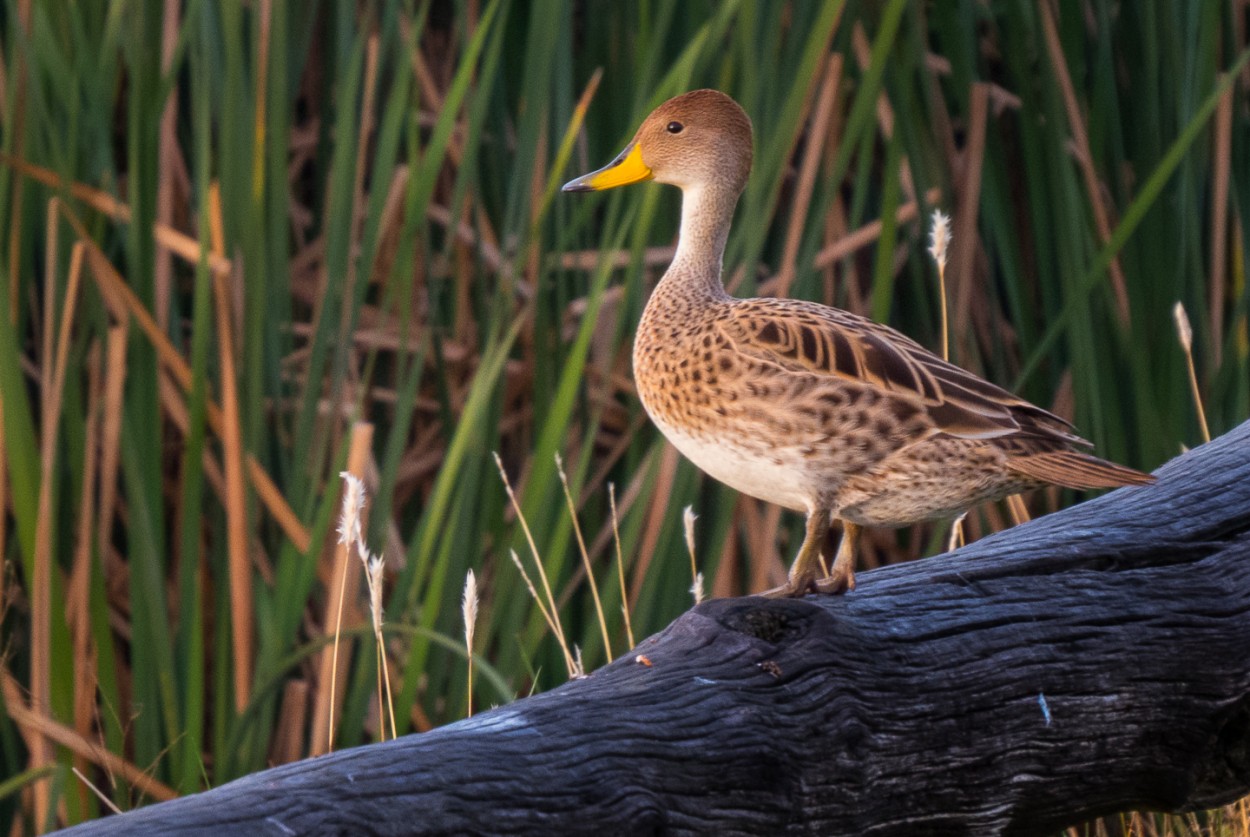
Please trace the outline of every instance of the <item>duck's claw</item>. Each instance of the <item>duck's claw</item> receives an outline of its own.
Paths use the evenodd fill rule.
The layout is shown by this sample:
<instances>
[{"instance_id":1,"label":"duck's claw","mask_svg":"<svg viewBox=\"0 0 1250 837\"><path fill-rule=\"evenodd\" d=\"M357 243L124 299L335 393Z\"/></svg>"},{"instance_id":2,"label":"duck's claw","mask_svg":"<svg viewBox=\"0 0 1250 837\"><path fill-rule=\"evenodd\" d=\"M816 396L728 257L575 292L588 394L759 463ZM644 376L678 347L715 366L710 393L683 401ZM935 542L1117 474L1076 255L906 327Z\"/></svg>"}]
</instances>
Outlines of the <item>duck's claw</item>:
<instances>
[{"instance_id":1,"label":"duck's claw","mask_svg":"<svg viewBox=\"0 0 1250 837\"><path fill-rule=\"evenodd\" d=\"M768 590L760 594L767 598L798 598L808 594L821 592L819 587L820 583L814 573L804 573L791 576L787 583L778 587Z\"/></svg>"},{"instance_id":2,"label":"duck's claw","mask_svg":"<svg viewBox=\"0 0 1250 837\"><path fill-rule=\"evenodd\" d=\"M848 567L845 573L838 573L836 565L834 573L825 578L815 582L816 593L834 595L847 593L855 589L855 575Z\"/></svg>"}]
</instances>

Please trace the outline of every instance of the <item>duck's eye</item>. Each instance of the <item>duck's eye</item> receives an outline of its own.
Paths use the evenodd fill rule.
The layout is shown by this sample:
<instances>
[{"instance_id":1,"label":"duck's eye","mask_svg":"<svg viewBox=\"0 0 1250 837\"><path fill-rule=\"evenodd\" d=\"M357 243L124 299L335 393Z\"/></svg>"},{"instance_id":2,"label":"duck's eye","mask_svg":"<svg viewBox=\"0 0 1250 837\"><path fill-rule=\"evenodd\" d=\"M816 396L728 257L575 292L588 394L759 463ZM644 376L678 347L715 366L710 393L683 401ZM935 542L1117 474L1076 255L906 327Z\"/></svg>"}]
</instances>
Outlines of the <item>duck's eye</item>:
<instances>
[{"instance_id":1,"label":"duck's eye","mask_svg":"<svg viewBox=\"0 0 1250 837\"><path fill-rule=\"evenodd\" d=\"M679 134L684 128L683 124L676 121L671 121L666 127L667 131L672 134Z\"/></svg>"}]
</instances>

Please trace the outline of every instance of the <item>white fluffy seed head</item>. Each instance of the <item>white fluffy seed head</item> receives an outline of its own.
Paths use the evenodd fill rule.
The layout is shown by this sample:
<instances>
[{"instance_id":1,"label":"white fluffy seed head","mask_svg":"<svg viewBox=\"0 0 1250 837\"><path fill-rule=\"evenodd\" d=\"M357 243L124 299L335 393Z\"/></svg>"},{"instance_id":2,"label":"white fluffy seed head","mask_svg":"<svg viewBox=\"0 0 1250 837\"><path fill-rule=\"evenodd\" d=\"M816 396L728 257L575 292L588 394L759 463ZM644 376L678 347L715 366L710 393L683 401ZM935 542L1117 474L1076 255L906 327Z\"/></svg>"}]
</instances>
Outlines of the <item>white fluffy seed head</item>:
<instances>
[{"instance_id":1,"label":"white fluffy seed head","mask_svg":"<svg viewBox=\"0 0 1250 837\"><path fill-rule=\"evenodd\" d=\"M473 644L479 601L476 578L473 570L469 569L467 573L462 601L462 611L465 629L466 647L472 654Z\"/></svg>"},{"instance_id":2,"label":"white fluffy seed head","mask_svg":"<svg viewBox=\"0 0 1250 837\"><path fill-rule=\"evenodd\" d=\"M697 518L692 506L686 506L683 512L683 522L685 541L690 555L693 581L691 591L696 605L702 602L704 598L703 583L703 574L696 569L695 532L694 525Z\"/></svg>"},{"instance_id":3,"label":"white fluffy seed head","mask_svg":"<svg viewBox=\"0 0 1250 837\"><path fill-rule=\"evenodd\" d=\"M692 506L686 506L683 512L683 523L685 540L689 553L693 559L695 555L695 537L694 526L697 516L693 511Z\"/></svg>"},{"instance_id":4,"label":"white fluffy seed head","mask_svg":"<svg viewBox=\"0 0 1250 837\"><path fill-rule=\"evenodd\" d=\"M383 590L383 568L384 562L382 556L370 554L366 561L368 589L369 594L371 615L375 631L380 633L382 624L383 608L382 598Z\"/></svg>"},{"instance_id":5,"label":"white fluffy seed head","mask_svg":"<svg viewBox=\"0 0 1250 837\"><path fill-rule=\"evenodd\" d=\"M929 251L937 264L940 270L944 270L947 262L947 252L952 236L950 226L950 218L939 209L933 211L930 235L930 244Z\"/></svg>"},{"instance_id":6,"label":"white fluffy seed head","mask_svg":"<svg viewBox=\"0 0 1250 837\"><path fill-rule=\"evenodd\" d=\"M345 483L338 531L339 535L339 543L348 544L362 541L360 520L366 503L366 497L363 483L357 476L345 471L340 474Z\"/></svg>"},{"instance_id":7,"label":"white fluffy seed head","mask_svg":"<svg viewBox=\"0 0 1250 837\"><path fill-rule=\"evenodd\" d=\"M1173 313L1180 342L1184 350L1187 352L1191 351L1193 335L1192 328L1184 306L1182 302L1178 301L1174 305Z\"/></svg>"}]
</instances>

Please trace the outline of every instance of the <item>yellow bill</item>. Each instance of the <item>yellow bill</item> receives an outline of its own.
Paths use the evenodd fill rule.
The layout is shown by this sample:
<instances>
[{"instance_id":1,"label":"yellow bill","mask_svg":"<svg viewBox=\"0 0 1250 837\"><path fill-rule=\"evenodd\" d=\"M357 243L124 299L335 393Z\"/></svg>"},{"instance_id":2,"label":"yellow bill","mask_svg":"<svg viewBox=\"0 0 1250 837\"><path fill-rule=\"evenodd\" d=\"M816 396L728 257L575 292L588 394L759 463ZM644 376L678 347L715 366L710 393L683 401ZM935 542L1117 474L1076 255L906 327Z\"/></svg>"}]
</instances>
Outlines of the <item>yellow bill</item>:
<instances>
[{"instance_id":1,"label":"yellow bill","mask_svg":"<svg viewBox=\"0 0 1250 837\"><path fill-rule=\"evenodd\" d=\"M639 145L635 141L611 163L605 167L575 179L565 184L561 189L565 192L600 191L649 180L653 177L651 169L643 162Z\"/></svg>"}]
</instances>

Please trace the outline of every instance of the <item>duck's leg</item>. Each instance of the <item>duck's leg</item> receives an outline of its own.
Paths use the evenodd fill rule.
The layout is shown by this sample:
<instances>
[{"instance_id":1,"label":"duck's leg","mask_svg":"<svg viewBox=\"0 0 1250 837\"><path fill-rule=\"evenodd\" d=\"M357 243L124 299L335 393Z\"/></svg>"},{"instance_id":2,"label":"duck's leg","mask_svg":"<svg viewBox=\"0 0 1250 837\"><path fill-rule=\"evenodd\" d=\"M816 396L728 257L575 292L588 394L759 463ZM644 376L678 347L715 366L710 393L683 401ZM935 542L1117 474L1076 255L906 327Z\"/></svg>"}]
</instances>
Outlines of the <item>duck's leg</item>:
<instances>
[{"instance_id":1,"label":"duck's leg","mask_svg":"<svg viewBox=\"0 0 1250 837\"><path fill-rule=\"evenodd\" d=\"M821 546L830 527L831 510L827 508L819 508L808 514L806 525L805 538L789 572L789 580L786 584L763 593L767 597L774 598L802 596L817 589L821 557Z\"/></svg>"},{"instance_id":2,"label":"duck's leg","mask_svg":"<svg viewBox=\"0 0 1250 837\"><path fill-rule=\"evenodd\" d=\"M819 593L838 594L848 592L855 588L854 572L857 546L862 527L857 524L843 520L843 533L832 569L829 576L817 582L817 589Z\"/></svg>"}]
</instances>

